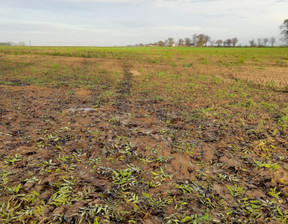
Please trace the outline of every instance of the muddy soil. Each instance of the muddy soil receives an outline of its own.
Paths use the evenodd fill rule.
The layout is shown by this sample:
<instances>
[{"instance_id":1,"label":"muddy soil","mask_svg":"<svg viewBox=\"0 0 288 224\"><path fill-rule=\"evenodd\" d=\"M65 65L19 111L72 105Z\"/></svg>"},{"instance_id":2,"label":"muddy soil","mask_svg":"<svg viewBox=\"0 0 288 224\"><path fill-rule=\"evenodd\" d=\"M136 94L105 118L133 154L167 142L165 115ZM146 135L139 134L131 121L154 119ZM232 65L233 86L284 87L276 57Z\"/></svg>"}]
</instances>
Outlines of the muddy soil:
<instances>
[{"instance_id":1,"label":"muddy soil","mask_svg":"<svg viewBox=\"0 0 288 224\"><path fill-rule=\"evenodd\" d=\"M85 89L75 89L72 94L69 88L38 87L34 85L0 86L0 200L2 205L0 219L2 223L99 223L253 223L277 223L287 219L288 175L287 134L284 130L276 132L269 125L258 130L258 123L243 118L236 108L233 113L244 120L235 120L233 115L216 119L218 115L211 117L200 114L199 106L209 112L204 103L196 105L178 104L150 98L134 96L135 91L133 84L140 73L134 74L129 67L125 67L115 93L115 98L108 101L99 101L99 92Z\"/></svg>"}]
</instances>

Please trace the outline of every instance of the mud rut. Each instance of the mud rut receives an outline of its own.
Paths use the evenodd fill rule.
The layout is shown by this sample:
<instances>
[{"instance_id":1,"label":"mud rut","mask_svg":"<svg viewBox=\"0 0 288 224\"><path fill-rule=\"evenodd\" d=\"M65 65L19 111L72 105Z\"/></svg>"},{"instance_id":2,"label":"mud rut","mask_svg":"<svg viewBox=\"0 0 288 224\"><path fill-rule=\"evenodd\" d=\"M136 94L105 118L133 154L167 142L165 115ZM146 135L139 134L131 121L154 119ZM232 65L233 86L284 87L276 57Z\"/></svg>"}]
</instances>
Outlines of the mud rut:
<instances>
[{"instance_id":1,"label":"mud rut","mask_svg":"<svg viewBox=\"0 0 288 224\"><path fill-rule=\"evenodd\" d=\"M123 68L123 76L122 80L118 83L118 86L116 92L118 95L116 99L115 107L120 111L127 112L129 112L131 108L130 106L131 102L130 100L129 102L129 97L131 94L132 85L133 79L133 75L131 72L132 65L124 65Z\"/></svg>"}]
</instances>

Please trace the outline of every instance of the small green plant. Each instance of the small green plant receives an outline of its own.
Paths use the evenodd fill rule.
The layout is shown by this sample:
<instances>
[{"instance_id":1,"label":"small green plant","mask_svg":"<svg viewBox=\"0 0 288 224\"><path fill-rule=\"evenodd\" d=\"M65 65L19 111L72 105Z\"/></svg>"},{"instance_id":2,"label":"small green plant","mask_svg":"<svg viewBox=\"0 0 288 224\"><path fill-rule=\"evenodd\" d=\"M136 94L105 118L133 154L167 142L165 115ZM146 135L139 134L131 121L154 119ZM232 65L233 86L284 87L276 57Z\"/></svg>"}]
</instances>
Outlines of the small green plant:
<instances>
[{"instance_id":1,"label":"small green plant","mask_svg":"<svg viewBox=\"0 0 288 224\"><path fill-rule=\"evenodd\" d=\"M188 205L188 203L184 201L178 200L174 208L177 209L183 210L183 207L187 205Z\"/></svg>"},{"instance_id":2,"label":"small green plant","mask_svg":"<svg viewBox=\"0 0 288 224\"><path fill-rule=\"evenodd\" d=\"M176 224L181 223L180 216L179 214L175 213L173 214L172 214L164 218L165 222L166 221L165 223L170 224Z\"/></svg>"},{"instance_id":3,"label":"small green plant","mask_svg":"<svg viewBox=\"0 0 288 224\"><path fill-rule=\"evenodd\" d=\"M239 57L236 63L239 65L243 65L244 64L246 59L244 58L246 57L241 56L243 57Z\"/></svg>"},{"instance_id":4,"label":"small green plant","mask_svg":"<svg viewBox=\"0 0 288 224\"><path fill-rule=\"evenodd\" d=\"M61 155L63 156L59 155L60 156L56 159L61 162L66 163L70 157L69 156Z\"/></svg>"},{"instance_id":5,"label":"small green plant","mask_svg":"<svg viewBox=\"0 0 288 224\"><path fill-rule=\"evenodd\" d=\"M209 64L208 63L208 58L206 57L202 57L197 60L202 64L205 65Z\"/></svg>"},{"instance_id":6,"label":"small green plant","mask_svg":"<svg viewBox=\"0 0 288 224\"><path fill-rule=\"evenodd\" d=\"M172 158L169 156L165 157L161 155L157 157L156 157L155 161L154 159L155 162L164 163L170 162L173 158Z\"/></svg>"},{"instance_id":7,"label":"small green plant","mask_svg":"<svg viewBox=\"0 0 288 224\"><path fill-rule=\"evenodd\" d=\"M217 178L220 182L228 181L233 182L239 182L239 179L234 175L219 174Z\"/></svg>"},{"instance_id":8,"label":"small green plant","mask_svg":"<svg viewBox=\"0 0 288 224\"><path fill-rule=\"evenodd\" d=\"M274 171L280 168L281 167L280 165L276 163L272 163L268 162L269 163L263 163L259 161L254 160L255 165L261 168L263 167L266 168L272 169Z\"/></svg>"},{"instance_id":9,"label":"small green plant","mask_svg":"<svg viewBox=\"0 0 288 224\"><path fill-rule=\"evenodd\" d=\"M9 172L4 170L0 170L0 189L3 188L5 188L9 181L9 176L13 174L13 172ZM0 194L1 196L1 192Z\"/></svg>"},{"instance_id":10,"label":"small green plant","mask_svg":"<svg viewBox=\"0 0 288 224\"><path fill-rule=\"evenodd\" d=\"M184 64L183 67L185 67L189 68L193 66L193 63L188 63L190 64Z\"/></svg>"},{"instance_id":11,"label":"small green plant","mask_svg":"<svg viewBox=\"0 0 288 224\"><path fill-rule=\"evenodd\" d=\"M1 83L0 81L0 85L4 85L17 86L18 84L14 82L10 81L2 81Z\"/></svg>"},{"instance_id":12,"label":"small green plant","mask_svg":"<svg viewBox=\"0 0 288 224\"><path fill-rule=\"evenodd\" d=\"M278 205L277 208L277 213L278 211L277 218L283 223L287 223L288 219L288 215L287 212L282 212L280 208L279 207Z\"/></svg>"},{"instance_id":13,"label":"small green plant","mask_svg":"<svg viewBox=\"0 0 288 224\"><path fill-rule=\"evenodd\" d=\"M133 174L133 173L134 172L129 169L123 169L121 170L113 171L113 183L114 183L121 186L122 188L122 190L126 190L133 186L137 185L138 182L136 178Z\"/></svg>"},{"instance_id":14,"label":"small green plant","mask_svg":"<svg viewBox=\"0 0 288 224\"><path fill-rule=\"evenodd\" d=\"M113 118L109 119L109 122L113 124L118 125L120 124L120 122L119 118Z\"/></svg>"},{"instance_id":15,"label":"small green plant","mask_svg":"<svg viewBox=\"0 0 288 224\"><path fill-rule=\"evenodd\" d=\"M157 172L153 172L151 173L155 176L154 179L159 179L164 180L169 179L171 180L173 176L173 175L166 174L162 168L159 169L161 170Z\"/></svg>"},{"instance_id":16,"label":"small green plant","mask_svg":"<svg viewBox=\"0 0 288 224\"><path fill-rule=\"evenodd\" d=\"M247 108L252 108L255 104L255 103L252 99L248 99L247 101L246 99L246 102L241 103L241 106Z\"/></svg>"},{"instance_id":17,"label":"small green plant","mask_svg":"<svg viewBox=\"0 0 288 224\"><path fill-rule=\"evenodd\" d=\"M75 95L75 91L71 90L70 90L65 93L69 96L71 96Z\"/></svg>"},{"instance_id":18,"label":"small green plant","mask_svg":"<svg viewBox=\"0 0 288 224\"><path fill-rule=\"evenodd\" d=\"M211 219L210 215L208 212L203 215L195 214L196 215L186 216L180 221L183 223L189 223L193 224L204 223L208 223Z\"/></svg>"},{"instance_id":19,"label":"small green plant","mask_svg":"<svg viewBox=\"0 0 288 224\"><path fill-rule=\"evenodd\" d=\"M78 211L78 213L80 216L79 223L83 223L84 218L93 218L94 222L94 224L97 223L99 223L99 217L101 217L102 216L104 220L101 220L105 223L109 223L109 215L111 211L111 210L108 205L96 204L96 205L88 207L80 207ZM75 215L77 215L76 213Z\"/></svg>"},{"instance_id":20,"label":"small green plant","mask_svg":"<svg viewBox=\"0 0 288 224\"><path fill-rule=\"evenodd\" d=\"M192 193L193 192L193 188L188 184L183 184L181 185L176 185L176 186L180 192L182 192L184 194L188 193Z\"/></svg>"},{"instance_id":21,"label":"small green plant","mask_svg":"<svg viewBox=\"0 0 288 224\"><path fill-rule=\"evenodd\" d=\"M280 199L279 194L280 196L281 192L277 192L276 189L276 187L269 190L271 191L267 193L272 197L277 199L278 201Z\"/></svg>"},{"instance_id":22,"label":"small green plant","mask_svg":"<svg viewBox=\"0 0 288 224\"><path fill-rule=\"evenodd\" d=\"M34 191L31 191L33 192L26 194L28 195L23 194L23 196L21 198L22 201L28 203L30 205L36 205L38 203L40 194L38 192Z\"/></svg>"},{"instance_id":23,"label":"small green plant","mask_svg":"<svg viewBox=\"0 0 288 224\"><path fill-rule=\"evenodd\" d=\"M63 182L59 184L55 184L55 187L59 187L56 185L60 185L59 188L59 190L54 193L49 200L48 204L50 205L54 205L57 207L59 207L61 205L70 204L71 202L71 196L73 192L73 187L75 184L76 183L72 180L68 180L64 178L62 178Z\"/></svg>"},{"instance_id":24,"label":"small green plant","mask_svg":"<svg viewBox=\"0 0 288 224\"><path fill-rule=\"evenodd\" d=\"M92 172L97 168L100 163L101 165L101 157L95 157L97 158L93 158L88 161L87 164L92 165L93 165L92 169L90 171Z\"/></svg>"},{"instance_id":25,"label":"small green plant","mask_svg":"<svg viewBox=\"0 0 288 224\"><path fill-rule=\"evenodd\" d=\"M280 118L279 121L279 125L282 130L287 130L288 128L288 116L284 116Z\"/></svg>"},{"instance_id":26,"label":"small green plant","mask_svg":"<svg viewBox=\"0 0 288 224\"><path fill-rule=\"evenodd\" d=\"M173 152L178 152L193 153L195 150L195 145L191 143L187 142L181 142L179 143L174 145L173 150Z\"/></svg>"},{"instance_id":27,"label":"small green plant","mask_svg":"<svg viewBox=\"0 0 288 224\"><path fill-rule=\"evenodd\" d=\"M10 200L7 201L9 202L4 202L1 204L0 205L0 218L1 222L6 223L11 223L15 220L19 219L24 214L17 214L17 212L16 212L20 207L22 204L22 202L18 203L16 203Z\"/></svg>"},{"instance_id":28,"label":"small green plant","mask_svg":"<svg viewBox=\"0 0 288 224\"><path fill-rule=\"evenodd\" d=\"M161 185L161 183L159 182L149 181L151 182L148 181L145 183L148 188L155 188Z\"/></svg>"},{"instance_id":29,"label":"small green plant","mask_svg":"<svg viewBox=\"0 0 288 224\"><path fill-rule=\"evenodd\" d=\"M153 197L147 193L143 193L143 195L146 199L151 207L157 209L165 209L167 206L172 204L173 200L174 199L168 198L163 199L160 197L154 197L153 195Z\"/></svg>"},{"instance_id":30,"label":"small green plant","mask_svg":"<svg viewBox=\"0 0 288 224\"><path fill-rule=\"evenodd\" d=\"M57 63L52 66L54 70L58 70L60 65L58 64L60 63Z\"/></svg>"},{"instance_id":31,"label":"small green plant","mask_svg":"<svg viewBox=\"0 0 288 224\"><path fill-rule=\"evenodd\" d=\"M15 157L12 157L10 156L4 160L4 161L6 165L6 166L11 165L13 165L17 162L21 161L23 157L24 156L20 155L15 154Z\"/></svg>"},{"instance_id":32,"label":"small green plant","mask_svg":"<svg viewBox=\"0 0 288 224\"><path fill-rule=\"evenodd\" d=\"M118 148L119 153L123 154L129 157L137 157L138 155L138 153L136 149L135 151L135 147L132 143L128 141L128 142L124 144L124 146L119 148L117 145L116 148Z\"/></svg>"},{"instance_id":33,"label":"small green plant","mask_svg":"<svg viewBox=\"0 0 288 224\"><path fill-rule=\"evenodd\" d=\"M234 186L228 185L227 186L227 187L229 191L232 196L237 197L242 195L244 191L243 188L239 187L235 184Z\"/></svg>"},{"instance_id":34,"label":"small green plant","mask_svg":"<svg viewBox=\"0 0 288 224\"><path fill-rule=\"evenodd\" d=\"M22 186L20 183L19 185L11 187L10 189L8 186L7 190L8 188L8 192L10 192L12 194L18 194L20 190L22 187Z\"/></svg>"}]
</instances>

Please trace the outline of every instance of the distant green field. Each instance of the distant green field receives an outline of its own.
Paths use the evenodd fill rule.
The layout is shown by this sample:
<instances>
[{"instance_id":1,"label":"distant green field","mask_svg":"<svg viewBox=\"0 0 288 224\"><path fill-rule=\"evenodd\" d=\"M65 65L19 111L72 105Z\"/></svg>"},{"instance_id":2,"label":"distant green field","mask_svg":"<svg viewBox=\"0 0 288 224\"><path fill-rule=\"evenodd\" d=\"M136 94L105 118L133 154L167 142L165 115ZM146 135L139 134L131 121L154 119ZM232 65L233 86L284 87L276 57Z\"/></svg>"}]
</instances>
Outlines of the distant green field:
<instances>
[{"instance_id":1,"label":"distant green field","mask_svg":"<svg viewBox=\"0 0 288 224\"><path fill-rule=\"evenodd\" d=\"M212 47L214 48L205 47L201 48L191 47L175 47L171 48L167 47L20 47L0 46L0 53L20 55L23 54L37 54L42 55L65 56L81 57L94 58L100 57L109 58L116 58L120 56L129 56L136 57L143 54L159 56L163 54L167 56L172 55L182 54L185 56L206 55L207 56L221 56L225 55L227 57L231 56L236 57L245 57L248 59L259 59L284 60L288 60L287 48L282 47L282 48L277 47L271 48L267 47L267 48L222 48Z\"/></svg>"},{"instance_id":2,"label":"distant green field","mask_svg":"<svg viewBox=\"0 0 288 224\"><path fill-rule=\"evenodd\" d=\"M254 82L258 84L267 84L272 83L277 86L286 86L287 76L285 71L288 66L288 57L287 48L205 48L189 48L185 47L165 48L158 47L152 48L144 47L140 48L134 47L119 47L115 48L111 47L0 47L0 54L2 54L2 63L4 67L5 59L3 55L13 55L17 56L30 55L69 57L74 57L88 59L115 60L122 63L133 65L136 69L145 70L152 66L154 71L158 67L165 66L166 70L170 67L174 70L178 70L182 68L193 68L193 72L201 73L227 78L231 78L241 79ZM21 63L18 59L17 62ZM29 63L33 63L31 60Z\"/></svg>"}]
</instances>

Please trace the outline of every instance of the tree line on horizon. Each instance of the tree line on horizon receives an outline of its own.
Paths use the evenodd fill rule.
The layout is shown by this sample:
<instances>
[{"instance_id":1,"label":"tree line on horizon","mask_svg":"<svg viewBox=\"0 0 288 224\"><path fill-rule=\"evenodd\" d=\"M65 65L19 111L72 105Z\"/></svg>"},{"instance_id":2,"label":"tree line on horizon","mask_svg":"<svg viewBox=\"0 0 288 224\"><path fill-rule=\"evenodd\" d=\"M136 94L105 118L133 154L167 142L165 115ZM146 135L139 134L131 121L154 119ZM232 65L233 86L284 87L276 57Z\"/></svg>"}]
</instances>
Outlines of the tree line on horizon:
<instances>
[{"instance_id":1,"label":"tree line on horizon","mask_svg":"<svg viewBox=\"0 0 288 224\"><path fill-rule=\"evenodd\" d=\"M193 37L191 38L187 38L189 37L183 39L181 38L177 41L173 40L175 39L171 37L164 41L157 41L156 43L142 44L137 44L133 46L149 46L168 47L172 47L176 46L181 47L189 47L193 46L198 47L208 47L206 46L215 47L236 47L238 42L238 38L237 37L229 38L225 40L219 39L215 41L209 35L203 34L195 34L191 36ZM267 47L269 43L271 47L275 47L274 46L276 42L276 38L274 37L269 37L271 38L264 37L266 38L260 38L249 40L249 46L252 47ZM286 19L280 27L279 27L281 31L280 33L281 37L280 40L284 42L286 44L288 44L288 19ZM248 47L247 44L246 47Z\"/></svg>"},{"instance_id":2,"label":"tree line on horizon","mask_svg":"<svg viewBox=\"0 0 288 224\"><path fill-rule=\"evenodd\" d=\"M14 43L12 42L0 42L0 46L27 46L25 42Z\"/></svg>"},{"instance_id":3,"label":"tree line on horizon","mask_svg":"<svg viewBox=\"0 0 288 224\"><path fill-rule=\"evenodd\" d=\"M183 39L181 38L177 41L173 40L175 39L171 37L164 41L158 41L154 43L144 44L137 44L133 46L148 46L167 47L177 47L175 46L182 47L208 47L206 46L213 47L236 47L238 43L239 41L237 37L229 38L225 40L220 39L214 40L208 35L202 34L196 35L198 34L194 34L191 38L187 38L189 37ZM252 47L267 47L269 43L270 48L271 47L275 47L274 46L276 42L276 38L275 37L272 37L268 38L261 38L253 39L249 41L249 46Z\"/></svg>"}]
</instances>

